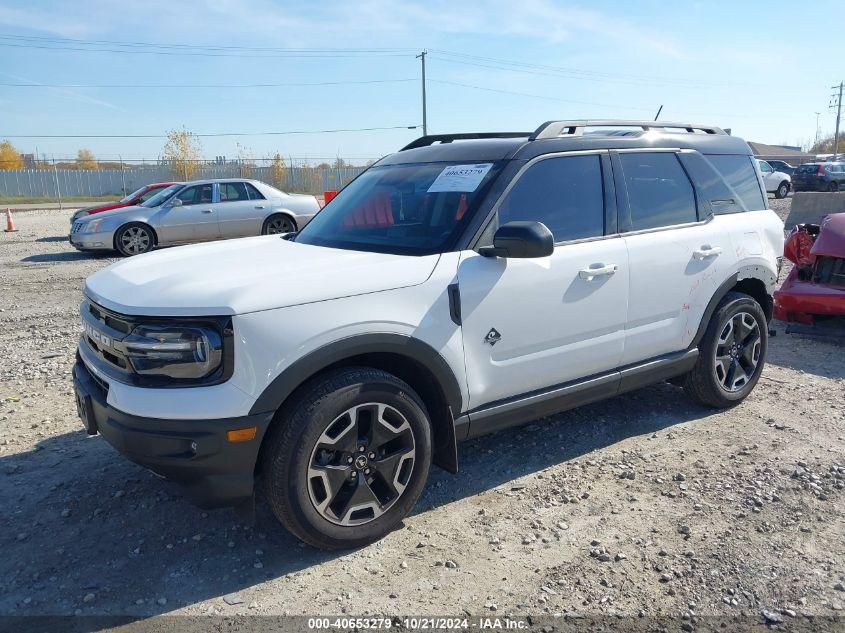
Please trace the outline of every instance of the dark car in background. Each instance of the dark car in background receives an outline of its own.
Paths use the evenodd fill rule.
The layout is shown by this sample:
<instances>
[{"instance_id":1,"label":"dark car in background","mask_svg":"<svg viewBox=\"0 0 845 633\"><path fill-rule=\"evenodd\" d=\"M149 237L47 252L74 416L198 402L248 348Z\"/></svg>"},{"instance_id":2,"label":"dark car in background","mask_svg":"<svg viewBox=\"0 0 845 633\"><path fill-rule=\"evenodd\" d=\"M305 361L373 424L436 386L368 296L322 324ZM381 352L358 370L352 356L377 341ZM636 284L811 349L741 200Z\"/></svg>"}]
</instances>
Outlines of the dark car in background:
<instances>
[{"instance_id":1,"label":"dark car in background","mask_svg":"<svg viewBox=\"0 0 845 633\"><path fill-rule=\"evenodd\" d=\"M833 192L845 189L845 162L812 162L804 164L797 168L792 176L793 191L828 191Z\"/></svg>"},{"instance_id":2,"label":"dark car in background","mask_svg":"<svg viewBox=\"0 0 845 633\"><path fill-rule=\"evenodd\" d=\"M173 184L172 182L164 182L160 183L151 183L140 188L132 193L117 201L107 202L97 205L80 209L73 214L70 221L72 226L74 221L82 217L106 211L132 206L139 205L152 197L161 190Z\"/></svg>"},{"instance_id":3,"label":"dark car in background","mask_svg":"<svg viewBox=\"0 0 845 633\"><path fill-rule=\"evenodd\" d=\"M797 168L784 161L780 160L775 160L765 159L775 170L786 174L792 176Z\"/></svg>"}]
</instances>

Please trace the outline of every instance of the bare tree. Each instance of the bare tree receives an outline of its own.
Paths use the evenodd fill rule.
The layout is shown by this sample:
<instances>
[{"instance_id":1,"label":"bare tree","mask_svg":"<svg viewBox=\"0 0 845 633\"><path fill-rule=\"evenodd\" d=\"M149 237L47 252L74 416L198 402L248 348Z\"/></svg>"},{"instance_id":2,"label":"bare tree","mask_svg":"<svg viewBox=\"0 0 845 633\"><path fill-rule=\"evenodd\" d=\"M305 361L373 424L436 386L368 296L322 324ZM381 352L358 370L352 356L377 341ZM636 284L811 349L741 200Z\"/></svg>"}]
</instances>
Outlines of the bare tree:
<instances>
[{"instance_id":1,"label":"bare tree","mask_svg":"<svg viewBox=\"0 0 845 633\"><path fill-rule=\"evenodd\" d=\"M76 163L78 169L98 169L98 164L91 150L83 148L78 151Z\"/></svg>"},{"instance_id":2,"label":"bare tree","mask_svg":"<svg viewBox=\"0 0 845 633\"><path fill-rule=\"evenodd\" d=\"M175 174L187 181L192 179L200 164L202 153L202 148L199 138L193 133L184 128L177 130L173 130L167 133L167 141L163 150L164 158L171 166Z\"/></svg>"}]
</instances>

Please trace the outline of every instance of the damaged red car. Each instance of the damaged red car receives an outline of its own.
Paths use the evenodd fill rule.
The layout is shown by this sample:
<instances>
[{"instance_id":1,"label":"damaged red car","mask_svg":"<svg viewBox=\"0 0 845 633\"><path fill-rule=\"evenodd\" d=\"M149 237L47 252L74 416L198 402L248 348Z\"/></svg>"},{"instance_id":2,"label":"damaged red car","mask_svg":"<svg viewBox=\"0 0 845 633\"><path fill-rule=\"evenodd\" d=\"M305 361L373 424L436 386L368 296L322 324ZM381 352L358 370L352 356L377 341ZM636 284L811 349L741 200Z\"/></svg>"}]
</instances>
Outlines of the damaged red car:
<instances>
[{"instance_id":1,"label":"damaged red car","mask_svg":"<svg viewBox=\"0 0 845 633\"><path fill-rule=\"evenodd\" d=\"M793 229L784 246L784 256L795 264L779 290L774 293L774 317L790 323L786 332L845 335L845 212L825 216L820 224L799 224Z\"/></svg>"}]
</instances>

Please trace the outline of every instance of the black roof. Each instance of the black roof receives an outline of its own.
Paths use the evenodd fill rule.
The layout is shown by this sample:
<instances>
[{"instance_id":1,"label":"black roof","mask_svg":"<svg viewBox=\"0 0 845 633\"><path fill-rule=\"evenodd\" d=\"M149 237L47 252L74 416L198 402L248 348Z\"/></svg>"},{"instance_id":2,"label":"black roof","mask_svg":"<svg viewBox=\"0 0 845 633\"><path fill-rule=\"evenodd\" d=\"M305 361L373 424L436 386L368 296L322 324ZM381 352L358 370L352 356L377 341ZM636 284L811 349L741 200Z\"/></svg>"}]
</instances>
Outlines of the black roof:
<instances>
[{"instance_id":1,"label":"black roof","mask_svg":"<svg viewBox=\"0 0 845 633\"><path fill-rule=\"evenodd\" d=\"M402 150L379 160L378 165L449 161L463 161L478 162L510 159L525 160L549 153L602 149L633 149L666 148L693 149L706 154L729 154L752 155L751 149L743 139L729 135L719 128L658 122L604 121L599 122L582 121L578 122L547 122L534 132L468 133L422 137L412 142ZM553 136L543 132L553 126L555 130ZM601 129L586 131L594 124ZM643 128L639 129L611 129L616 128Z\"/></svg>"}]
</instances>

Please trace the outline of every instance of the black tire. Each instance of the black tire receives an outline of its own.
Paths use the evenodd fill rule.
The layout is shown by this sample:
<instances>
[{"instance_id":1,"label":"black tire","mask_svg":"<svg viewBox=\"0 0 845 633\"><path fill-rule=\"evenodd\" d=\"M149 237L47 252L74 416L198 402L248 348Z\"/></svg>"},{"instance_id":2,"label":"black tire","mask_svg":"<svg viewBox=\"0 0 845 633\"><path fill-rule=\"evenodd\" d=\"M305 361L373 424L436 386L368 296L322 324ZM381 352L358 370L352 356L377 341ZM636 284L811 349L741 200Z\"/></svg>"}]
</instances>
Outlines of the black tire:
<instances>
[{"instance_id":1,"label":"black tire","mask_svg":"<svg viewBox=\"0 0 845 633\"><path fill-rule=\"evenodd\" d=\"M781 199L786 198L790 190L790 187L788 181L783 181L778 187L775 192L775 199Z\"/></svg>"},{"instance_id":2,"label":"black tire","mask_svg":"<svg viewBox=\"0 0 845 633\"><path fill-rule=\"evenodd\" d=\"M279 214L274 214L265 219L261 231L261 235L290 233L296 231L296 225L292 218L286 214L278 213Z\"/></svg>"},{"instance_id":3,"label":"black tire","mask_svg":"<svg viewBox=\"0 0 845 633\"><path fill-rule=\"evenodd\" d=\"M279 412L262 448L261 461L263 487L270 507L282 525L302 541L318 548L332 550L360 547L379 539L395 528L413 507L426 484L432 456L431 426L425 406L410 386L388 372L365 367L347 367L318 376L304 385ZM414 451L410 467L406 467L407 453L398 458L394 456L408 447L397 450L397 440L390 439L391 449L379 454L370 451L370 446L376 446L376 428L385 431L370 416L370 436L360 440L363 415L349 418L356 425L353 431L342 430L350 410L364 411L376 403L401 416L404 441L412 441ZM392 501L382 504L375 492L385 492L386 477L381 476L382 466L389 459L397 460L394 471L385 465L384 472L391 471L390 494L401 484L402 489ZM378 507L353 511L359 490L365 487ZM326 451L320 448L327 440L334 449L351 439L354 459L341 450ZM315 476L313 468L332 469L333 483ZM367 477L357 459L369 455L372 469ZM335 466L315 466L318 454L325 459L324 464L339 464ZM341 524L353 520L355 512L364 513L354 520L365 522L355 525ZM369 443L361 454L356 445ZM353 478L352 469L361 475ZM333 507L341 508L333 516Z\"/></svg>"},{"instance_id":4,"label":"black tire","mask_svg":"<svg viewBox=\"0 0 845 633\"><path fill-rule=\"evenodd\" d=\"M122 226L115 232L114 243L115 249L122 255L126 257L142 254L150 251L156 246L156 241L155 234L151 227L145 224L137 222L133 222Z\"/></svg>"},{"instance_id":5,"label":"black tire","mask_svg":"<svg viewBox=\"0 0 845 633\"><path fill-rule=\"evenodd\" d=\"M832 181L828 184L827 188L827 192L838 192L840 188L839 185L838 181Z\"/></svg>"},{"instance_id":6,"label":"black tire","mask_svg":"<svg viewBox=\"0 0 845 633\"><path fill-rule=\"evenodd\" d=\"M711 318L706 331L698 346L699 352L698 360L692 370L684 376L683 387L686 393L694 400L703 405L716 408L725 408L737 405L748 396L758 381L765 363L767 348L768 331L767 322L763 310L757 301L748 294L731 291L721 300ZM759 338L759 347L756 354L757 360L752 369L746 364L748 356L754 355L754 347L738 345L740 351L733 350L729 356L719 356L730 361L729 367L736 364L735 373L726 375L725 360L717 361L717 351L725 351L725 344L720 345L720 339L727 330L730 320L745 317L739 315L748 315L755 321ZM733 390L726 386L726 382L741 383L737 388ZM720 379L720 373L725 376L725 380ZM746 377L738 376L741 371ZM737 376L736 382L731 378ZM744 322L742 327L748 327Z\"/></svg>"}]
</instances>

